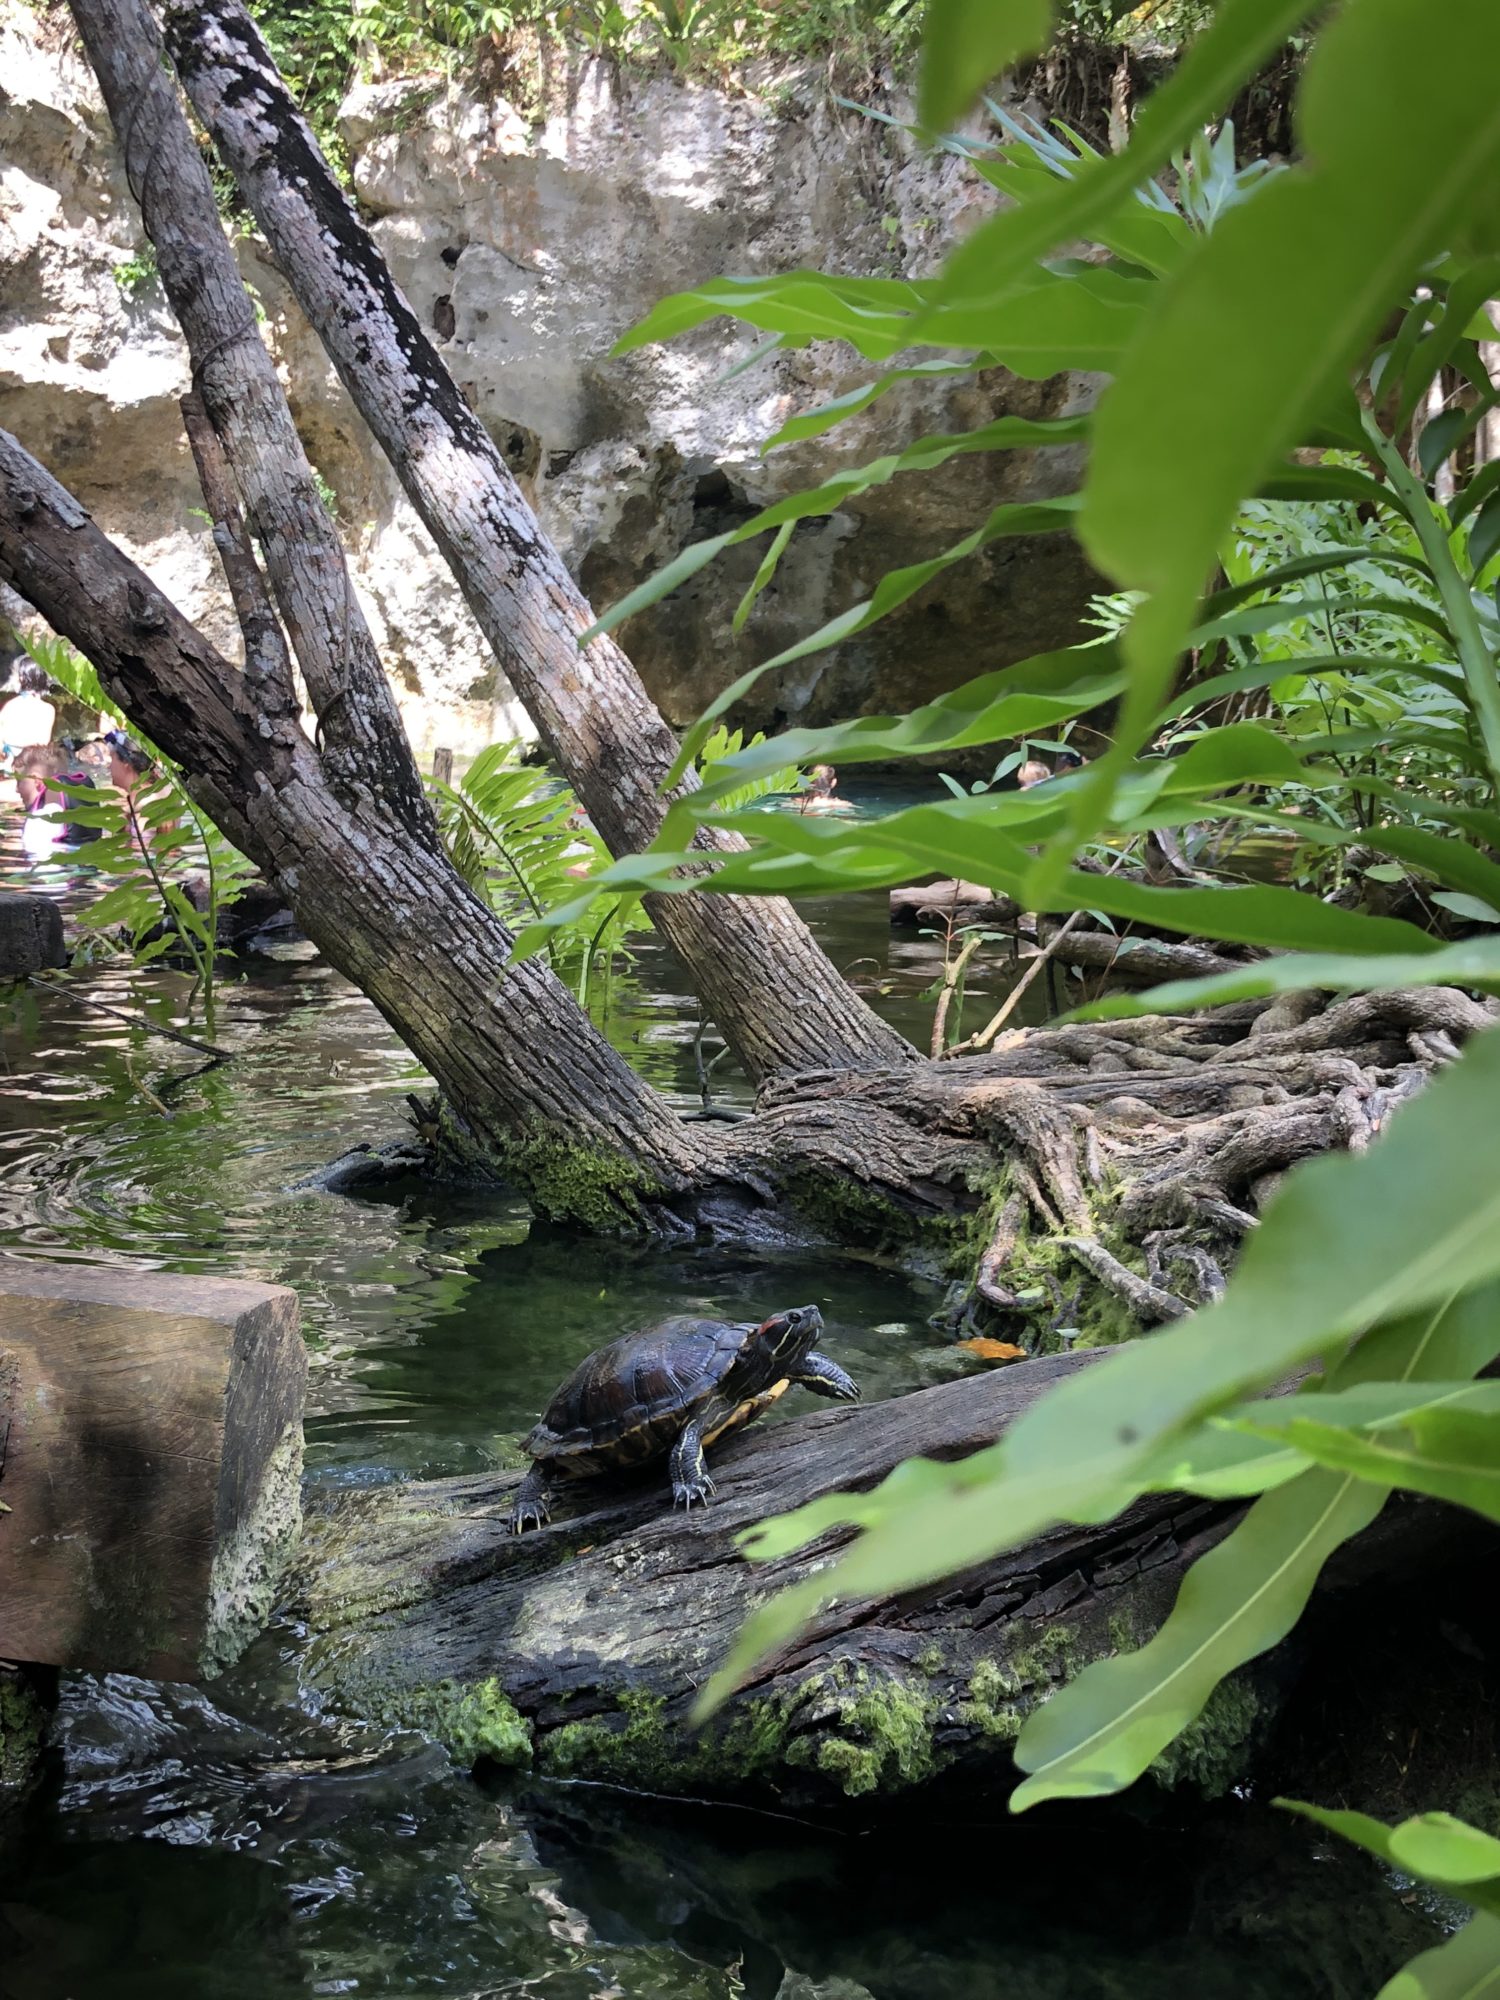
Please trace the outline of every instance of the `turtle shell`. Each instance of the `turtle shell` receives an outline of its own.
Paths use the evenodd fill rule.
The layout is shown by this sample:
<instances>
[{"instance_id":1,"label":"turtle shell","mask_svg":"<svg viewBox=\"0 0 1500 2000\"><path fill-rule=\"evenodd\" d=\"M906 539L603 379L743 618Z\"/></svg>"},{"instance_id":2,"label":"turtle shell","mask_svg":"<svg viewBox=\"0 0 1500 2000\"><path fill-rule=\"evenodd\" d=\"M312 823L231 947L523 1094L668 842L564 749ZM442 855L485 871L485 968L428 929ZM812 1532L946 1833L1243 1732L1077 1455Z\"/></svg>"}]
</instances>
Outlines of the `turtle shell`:
<instances>
[{"instance_id":1,"label":"turtle shell","mask_svg":"<svg viewBox=\"0 0 1500 2000\"><path fill-rule=\"evenodd\" d=\"M622 1337L589 1355L555 1394L540 1422L523 1443L532 1458L549 1462L558 1473L580 1475L635 1464L667 1451L685 1426L722 1385L744 1354L756 1322L727 1322L683 1314ZM770 1379L745 1383L745 1402L758 1401L774 1384Z\"/></svg>"}]
</instances>

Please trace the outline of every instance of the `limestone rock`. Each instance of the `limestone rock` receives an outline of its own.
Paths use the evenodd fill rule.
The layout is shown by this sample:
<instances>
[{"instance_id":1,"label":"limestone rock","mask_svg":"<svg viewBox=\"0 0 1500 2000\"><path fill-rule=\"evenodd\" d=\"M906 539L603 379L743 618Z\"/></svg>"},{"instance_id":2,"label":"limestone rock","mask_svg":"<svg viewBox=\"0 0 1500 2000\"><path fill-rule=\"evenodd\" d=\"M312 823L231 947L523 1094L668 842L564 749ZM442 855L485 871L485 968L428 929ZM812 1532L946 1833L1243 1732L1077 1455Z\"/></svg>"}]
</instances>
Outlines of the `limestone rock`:
<instances>
[{"instance_id":1,"label":"limestone rock","mask_svg":"<svg viewBox=\"0 0 1500 2000\"><path fill-rule=\"evenodd\" d=\"M626 74L591 58L555 56L534 112L430 76L356 87L341 112L358 197L401 285L594 603L606 605L692 541L735 525L768 501L929 431L966 428L1001 412L1060 413L1094 394L1085 378L1031 384L995 370L976 381L903 385L837 436L762 456L761 445L782 420L867 378L852 349L831 341L776 355L726 380L754 343L724 320L666 346L613 357L612 346L662 295L724 272L767 273L814 263L857 274L921 275L996 197L951 155L922 155L900 133L836 107L818 70L744 75L730 91ZM144 239L92 78L59 18L13 0L0 23L0 420L72 487L104 526L227 651L238 646L177 410L187 362L157 282L139 261ZM334 492L358 587L419 752L533 733L462 600L258 238L242 230L236 245L311 458ZM730 618L765 544L740 549L628 626L622 637L672 720L691 719L727 681L866 595L884 569L938 552L1001 500L1046 497L1073 483L1076 454L1058 450L961 458L937 474L876 489L845 514L803 526L741 635ZM998 543L867 634L767 679L743 718L763 726L906 706L989 668L1070 639L1093 579L1069 540L1047 537Z\"/></svg>"}]
</instances>

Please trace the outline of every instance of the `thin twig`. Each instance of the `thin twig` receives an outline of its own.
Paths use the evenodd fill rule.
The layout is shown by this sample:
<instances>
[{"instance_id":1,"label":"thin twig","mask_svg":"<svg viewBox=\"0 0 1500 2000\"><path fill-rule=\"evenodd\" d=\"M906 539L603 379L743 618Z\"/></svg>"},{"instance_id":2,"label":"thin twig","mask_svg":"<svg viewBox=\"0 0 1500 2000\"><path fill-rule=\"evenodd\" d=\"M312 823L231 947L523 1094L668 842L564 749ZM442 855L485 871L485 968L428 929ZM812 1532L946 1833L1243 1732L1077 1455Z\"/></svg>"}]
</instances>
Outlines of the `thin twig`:
<instances>
[{"instance_id":1,"label":"thin twig","mask_svg":"<svg viewBox=\"0 0 1500 2000\"><path fill-rule=\"evenodd\" d=\"M935 1059L944 1053L944 1035L950 1004L963 976L966 966L982 942L982 934L977 932L970 935L956 958L945 967L944 981L935 1012L930 1049L930 1053Z\"/></svg>"},{"instance_id":2,"label":"thin twig","mask_svg":"<svg viewBox=\"0 0 1500 2000\"><path fill-rule=\"evenodd\" d=\"M234 1052L151 1022L143 1016L134 1015L94 998L75 993L65 986L30 977L28 983L38 991L61 997L77 1005L94 1009L148 1033L174 1042L210 1057L217 1063L232 1059Z\"/></svg>"},{"instance_id":3,"label":"thin twig","mask_svg":"<svg viewBox=\"0 0 1500 2000\"><path fill-rule=\"evenodd\" d=\"M931 1054L952 1057L989 1047L1019 1004L1026 992L1086 912L1079 909L1070 915L1040 950L991 1020L976 1034L944 1051L936 1041ZM1126 857L1122 852L1106 872L1113 875L1124 863Z\"/></svg>"}]
</instances>

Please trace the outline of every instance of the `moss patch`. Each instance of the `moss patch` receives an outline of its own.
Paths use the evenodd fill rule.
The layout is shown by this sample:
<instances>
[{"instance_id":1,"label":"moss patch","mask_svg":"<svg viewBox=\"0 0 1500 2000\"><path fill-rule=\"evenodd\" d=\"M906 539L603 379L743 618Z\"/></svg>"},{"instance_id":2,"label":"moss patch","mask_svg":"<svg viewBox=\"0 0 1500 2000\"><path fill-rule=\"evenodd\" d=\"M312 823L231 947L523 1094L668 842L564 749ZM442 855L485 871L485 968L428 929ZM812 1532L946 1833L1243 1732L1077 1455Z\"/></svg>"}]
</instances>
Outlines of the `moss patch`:
<instances>
[{"instance_id":1,"label":"moss patch","mask_svg":"<svg viewBox=\"0 0 1500 2000\"><path fill-rule=\"evenodd\" d=\"M48 1718L46 1708L35 1690L16 1669L0 1667L0 1810L17 1799L33 1779L45 1739Z\"/></svg>"},{"instance_id":2,"label":"moss patch","mask_svg":"<svg viewBox=\"0 0 1500 2000\"><path fill-rule=\"evenodd\" d=\"M1250 1749L1263 1706L1259 1692L1248 1675L1238 1673L1219 1683L1201 1714L1149 1766L1150 1775L1165 1788L1190 1785L1209 1799L1224 1795L1244 1774Z\"/></svg>"},{"instance_id":3,"label":"moss patch","mask_svg":"<svg viewBox=\"0 0 1500 2000\"><path fill-rule=\"evenodd\" d=\"M724 1728L709 1726L694 1734L666 1717L665 1697L628 1689L619 1695L614 1713L562 1725L541 1738L537 1748L539 1766L552 1776L584 1776L636 1789L657 1790L693 1785L733 1790L773 1769L783 1757L790 1728L786 1703L759 1697L741 1705Z\"/></svg>"},{"instance_id":4,"label":"moss patch","mask_svg":"<svg viewBox=\"0 0 1500 2000\"><path fill-rule=\"evenodd\" d=\"M623 1159L601 1148L540 1133L526 1138L498 1141L482 1155L485 1170L519 1191L540 1215L554 1221L572 1223L603 1234L638 1226L643 1204L653 1191L647 1177ZM442 1144L451 1149L451 1121L443 1120ZM473 1141L465 1141L465 1151L474 1152Z\"/></svg>"},{"instance_id":5,"label":"moss patch","mask_svg":"<svg viewBox=\"0 0 1500 2000\"><path fill-rule=\"evenodd\" d=\"M879 1681L861 1672L854 1676L849 1693L833 1696L836 1733L796 1742L787 1756L790 1764L812 1763L850 1798L900 1790L932 1776L938 1767L932 1734L940 1705L935 1699L899 1683Z\"/></svg>"},{"instance_id":6,"label":"moss patch","mask_svg":"<svg viewBox=\"0 0 1500 2000\"><path fill-rule=\"evenodd\" d=\"M379 1697L356 1697L353 1705L370 1719L393 1726L418 1728L442 1744L458 1764L471 1765L483 1758L505 1766L525 1766L532 1761L531 1727L515 1708L494 1678L480 1683L462 1684L450 1680L418 1688L393 1690Z\"/></svg>"},{"instance_id":7,"label":"moss patch","mask_svg":"<svg viewBox=\"0 0 1500 2000\"><path fill-rule=\"evenodd\" d=\"M867 1249L893 1250L912 1244L919 1234L916 1218L885 1196L848 1176L822 1174L803 1167L787 1173L782 1186L787 1199L829 1240Z\"/></svg>"},{"instance_id":8,"label":"moss patch","mask_svg":"<svg viewBox=\"0 0 1500 2000\"><path fill-rule=\"evenodd\" d=\"M991 1659L983 1659L976 1665L970 1677L967 1698L960 1702L958 1710L961 1721L990 1743L1001 1745L1014 1743L1032 1704L1024 1698L1022 1678L1011 1669Z\"/></svg>"}]
</instances>

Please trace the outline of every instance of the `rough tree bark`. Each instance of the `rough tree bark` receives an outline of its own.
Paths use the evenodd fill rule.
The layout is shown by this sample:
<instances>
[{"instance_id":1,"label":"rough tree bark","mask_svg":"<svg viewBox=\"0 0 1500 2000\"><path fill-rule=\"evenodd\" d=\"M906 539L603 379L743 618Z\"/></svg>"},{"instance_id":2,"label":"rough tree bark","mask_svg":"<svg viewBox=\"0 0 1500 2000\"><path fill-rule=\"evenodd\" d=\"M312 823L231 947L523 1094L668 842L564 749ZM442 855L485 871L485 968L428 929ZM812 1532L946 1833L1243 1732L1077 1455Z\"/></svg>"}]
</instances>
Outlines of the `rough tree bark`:
<instances>
[{"instance_id":1,"label":"rough tree bark","mask_svg":"<svg viewBox=\"0 0 1500 2000\"><path fill-rule=\"evenodd\" d=\"M649 845L665 812L660 790L678 748L624 653L608 637L577 647L594 615L539 525L486 430L463 400L292 103L251 20L232 0L161 7L171 57L314 329L446 559L508 677L608 847L617 855ZM848 987L787 903L777 898L740 902L690 897L648 898L648 912L684 960L709 1011L753 1077L827 1065L870 1068L914 1059L914 1052ZM137 176L148 234L176 237L185 184L207 176L182 154L186 130L169 89L149 77L157 37L142 0L83 0L76 6L128 156L142 163ZM187 254L206 260L204 217L188 225Z\"/></svg>"},{"instance_id":2,"label":"rough tree bark","mask_svg":"<svg viewBox=\"0 0 1500 2000\"><path fill-rule=\"evenodd\" d=\"M440 853L413 839L393 816L349 809L336 797L317 754L292 715L268 716L256 688L211 646L94 525L84 510L12 439L0 431L0 574L93 661L109 694L181 766L188 788L218 826L283 889L304 928L329 960L364 990L439 1083L462 1130L495 1155L544 1208L605 1224L634 1216L638 1198L669 1198L704 1168L706 1139L683 1124L593 1028L566 989L539 960L499 975L513 943L510 934ZM569 1186L591 1158L597 1168L588 1186Z\"/></svg>"},{"instance_id":3,"label":"rough tree bark","mask_svg":"<svg viewBox=\"0 0 1500 2000\"><path fill-rule=\"evenodd\" d=\"M437 850L437 832L380 658L349 578L341 542L320 495L218 214L207 168L180 107L153 23L143 9L106 0L82 0L72 9L121 144L127 178L140 206L166 291L190 349L195 391L238 484L319 723L320 750L330 785L342 803L392 816L427 847ZM246 632L248 677L269 718L296 712L295 694L284 672L263 671ZM200 431L194 453L202 463L205 442Z\"/></svg>"},{"instance_id":4,"label":"rough tree bark","mask_svg":"<svg viewBox=\"0 0 1500 2000\"><path fill-rule=\"evenodd\" d=\"M551 1215L592 1226L786 1236L859 1243L960 1276L954 1319L995 1321L1036 1352L1077 1337L1115 1338L1216 1296L1237 1247L1282 1170L1317 1150L1363 1144L1465 1037L1491 1024L1495 1009L1443 988L1365 996L1324 1008L1317 997L1221 1010L1213 1016L1009 1032L986 1056L864 1072L832 1067L765 1086L754 1117L726 1128L685 1125L596 1033L562 986L536 962L495 979L511 938L445 861L378 815L343 807L296 722L262 713L246 681L189 626L37 463L0 433L0 573L89 655L120 704L179 762L204 809L282 886L309 935L365 991L438 1081L459 1138Z\"/></svg>"},{"instance_id":5,"label":"rough tree bark","mask_svg":"<svg viewBox=\"0 0 1500 2000\"><path fill-rule=\"evenodd\" d=\"M833 1533L773 1565L747 1565L734 1541L739 1530L831 1491L867 1488L912 1454L955 1459L987 1444L1053 1383L1099 1356L1044 1359L885 1403L799 1417L738 1439L714 1453L718 1499L690 1517L667 1506L660 1471L572 1490L552 1527L517 1539L504 1525L517 1474L480 1475L313 1501L291 1595L313 1634L307 1671L320 1688L358 1712L429 1727L463 1757L536 1762L541 1770L661 1792L720 1793L819 1806L941 1778L994 1790L1016 1782L1010 1749L1029 1709L1093 1659L1141 1641L1162 1622L1185 1571L1236 1519L1236 1508L1155 1494L1103 1526L1056 1528L1034 1542L924 1592L834 1603L701 1733L686 1720L695 1694L756 1602L822 1564L847 1536ZM1221 1790L1239 1777L1284 1675L1280 1663L1239 1676L1163 1760L1164 1775ZM1324 1589L1338 1590L1447 1549L1494 1548L1493 1532L1436 1506L1401 1507L1331 1567Z\"/></svg>"}]
</instances>

